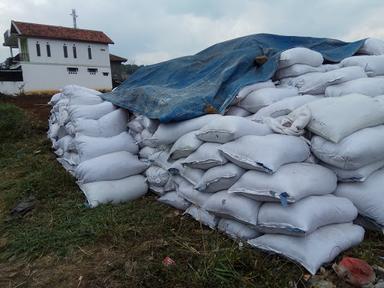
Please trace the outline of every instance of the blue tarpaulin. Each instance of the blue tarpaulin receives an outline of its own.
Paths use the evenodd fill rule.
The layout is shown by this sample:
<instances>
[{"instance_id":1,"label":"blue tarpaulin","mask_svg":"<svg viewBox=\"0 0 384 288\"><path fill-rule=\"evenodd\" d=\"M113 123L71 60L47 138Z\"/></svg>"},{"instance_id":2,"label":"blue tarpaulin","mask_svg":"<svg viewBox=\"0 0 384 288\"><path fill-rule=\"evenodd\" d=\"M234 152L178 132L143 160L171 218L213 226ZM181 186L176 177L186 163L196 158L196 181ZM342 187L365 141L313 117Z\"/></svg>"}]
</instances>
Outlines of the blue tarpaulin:
<instances>
[{"instance_id":1,"label":"blue tarpaulin","mask_svg":"<svg viewBox=\"0 0 384 288\"><path fill-rule=\"evenodd\" d=\"M282 51L296 47L306 47L321 53L327 62L337 62L356 53L364 43L364 40L348 43L337 40L324 38L300 37L274 35L270 34L255 34L216 44L194 55L175 59L152 65L142 67L112 92L103 94L104 99L116 105L129 110L163 122L177 121L189 119L208 113L223 113L241 88L247 85L271 79L277 68L279 56ZM268 57L268 61L259 67L255 66L255 58L264 55Z\"/></svg>"}]
</instances>

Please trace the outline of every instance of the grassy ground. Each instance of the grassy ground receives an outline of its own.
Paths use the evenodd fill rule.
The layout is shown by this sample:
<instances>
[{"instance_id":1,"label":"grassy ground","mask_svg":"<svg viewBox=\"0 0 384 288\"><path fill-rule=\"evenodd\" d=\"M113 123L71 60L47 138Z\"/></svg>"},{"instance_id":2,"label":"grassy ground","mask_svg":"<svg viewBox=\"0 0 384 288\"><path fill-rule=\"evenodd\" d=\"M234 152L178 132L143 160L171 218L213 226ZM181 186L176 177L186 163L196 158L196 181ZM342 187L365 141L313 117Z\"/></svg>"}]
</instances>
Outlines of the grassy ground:
<instances>
[{"instance_id":1,"label":"grassy ground","mask_svg":"<svg viewBox=\"0 0 384 288\"><path fill-rule=\"evenodd\" d=\"M239 245L220 234L200 226L197 222L164 205L157 203L154 196L149 195L131 203L115 206L107 205L92 209L85 208L84 198L70 175L66 173L56 161L45 136L46 124L12 104L0 100L0 287L209 287L309 287L304 277L307 272L299 266L277 256L270 255ZM350 250L344 254L363 258L373 264L384 265L378 256L382 256L384 249L383 238L375 233L368 233L365 242L357 248ZM23 216L11 216L10 211L19 201L30 197L36 199L34 209ZM166 256L171 257L177 265L166 267L161 262ZM338 282L336 287L348 287Z\"/></svg>"}]
</instances>

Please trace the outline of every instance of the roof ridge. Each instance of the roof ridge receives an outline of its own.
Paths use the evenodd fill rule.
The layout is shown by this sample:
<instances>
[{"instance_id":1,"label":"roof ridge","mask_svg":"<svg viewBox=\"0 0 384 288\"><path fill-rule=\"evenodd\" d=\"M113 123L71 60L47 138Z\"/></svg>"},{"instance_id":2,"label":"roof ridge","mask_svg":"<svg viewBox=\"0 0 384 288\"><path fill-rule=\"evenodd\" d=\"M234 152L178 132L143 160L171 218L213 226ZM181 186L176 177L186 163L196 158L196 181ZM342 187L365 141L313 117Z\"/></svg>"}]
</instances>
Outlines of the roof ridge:
<instances>
[{"instance_id":1,"label":"roof ridge","mask_svg":"<svg viewBox=\"0 0 384 288\"><path fill-rule=\"evenodd\" d=\"M27 22L12 20L11 22L13 26L17 29L18 34L23 36L30 37L36 37L58 39L68 40L89 42L98 43L113 44L114 42L103 31L97 30L74 28L69 27Z\"/></svg>"},{"instance_id":2,"label":"roof ridge","mask_svg":"<svg viewBox=\"0 0 384 288\"><path fill-rule=\"evenodd\" d=\"M14 23L20 23L24 24L33 25L45 26L61 28L77 30L89 31L98 32L104 33L104 32L100 30L96 30L80 28L76 28L65 26L53 25L49 24L45 24L29 22L13 20L10 20Z\"/></svg>"}]
</instances>

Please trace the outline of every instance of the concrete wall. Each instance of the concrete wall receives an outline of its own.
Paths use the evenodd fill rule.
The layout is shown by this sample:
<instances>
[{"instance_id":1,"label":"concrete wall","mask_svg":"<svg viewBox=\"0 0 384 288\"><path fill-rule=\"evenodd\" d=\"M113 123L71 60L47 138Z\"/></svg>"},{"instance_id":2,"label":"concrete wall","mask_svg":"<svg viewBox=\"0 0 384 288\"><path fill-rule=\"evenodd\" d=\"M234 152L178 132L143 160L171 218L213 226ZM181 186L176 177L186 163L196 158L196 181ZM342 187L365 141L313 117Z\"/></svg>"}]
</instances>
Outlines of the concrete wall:
<instances>
[{"instance_id":1,"label":"concrete wall","mask_svg":"<svg viewBox=\"0 0 384 288\"><path fill-rule=\"evenodd\" d=\"M60 90L64 85L75 84L86 87L99 90L108 90L112 89L111 71L109 67L97 67L98 71L94 74L89 73L87 70L90 66L47 64L41 64L23 63L22 65L23 77L25 85L24 89L26 93L35 92L40 92L52 90ZM78 68L77 74L70 74L67 69L69 67L74 67ZM108 75L104 77L103 73L108 73ZM90 68L97 68L93 66Z\"/></svg>"},{"instance_id":2,"label":"concrete wall","mask_svg":"<svg viewBox=\"0 0 384 288\"><path fill-rule=\"evenodd\" d=\"M1 94L10 95L15 95L19 94L23 92L24 84L24 82L18 82L4 81L0 81L0 92Z\"/></svg>"}]
</instances>

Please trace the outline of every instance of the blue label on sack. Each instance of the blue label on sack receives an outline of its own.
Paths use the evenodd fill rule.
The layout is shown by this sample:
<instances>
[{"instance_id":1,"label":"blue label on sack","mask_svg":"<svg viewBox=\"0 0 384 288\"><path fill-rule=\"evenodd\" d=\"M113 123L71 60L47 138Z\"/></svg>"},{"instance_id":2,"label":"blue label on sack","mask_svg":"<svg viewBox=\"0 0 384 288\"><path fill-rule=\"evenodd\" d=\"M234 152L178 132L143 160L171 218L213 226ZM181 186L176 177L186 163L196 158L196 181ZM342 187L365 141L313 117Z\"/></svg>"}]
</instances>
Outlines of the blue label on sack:
<instances>
[{"instance_id":1,"label":"blue label on sack","mask_svg":"<svg viewBox=\"0 0 384 288\"><path fill-rule=\"evenodd\" d=\"M288 206L288 202L287 199L289 195L287 194L289 193L284 192L279 195L281 205L284 207L287 207Z\"/></svg>"}]
</instances>

